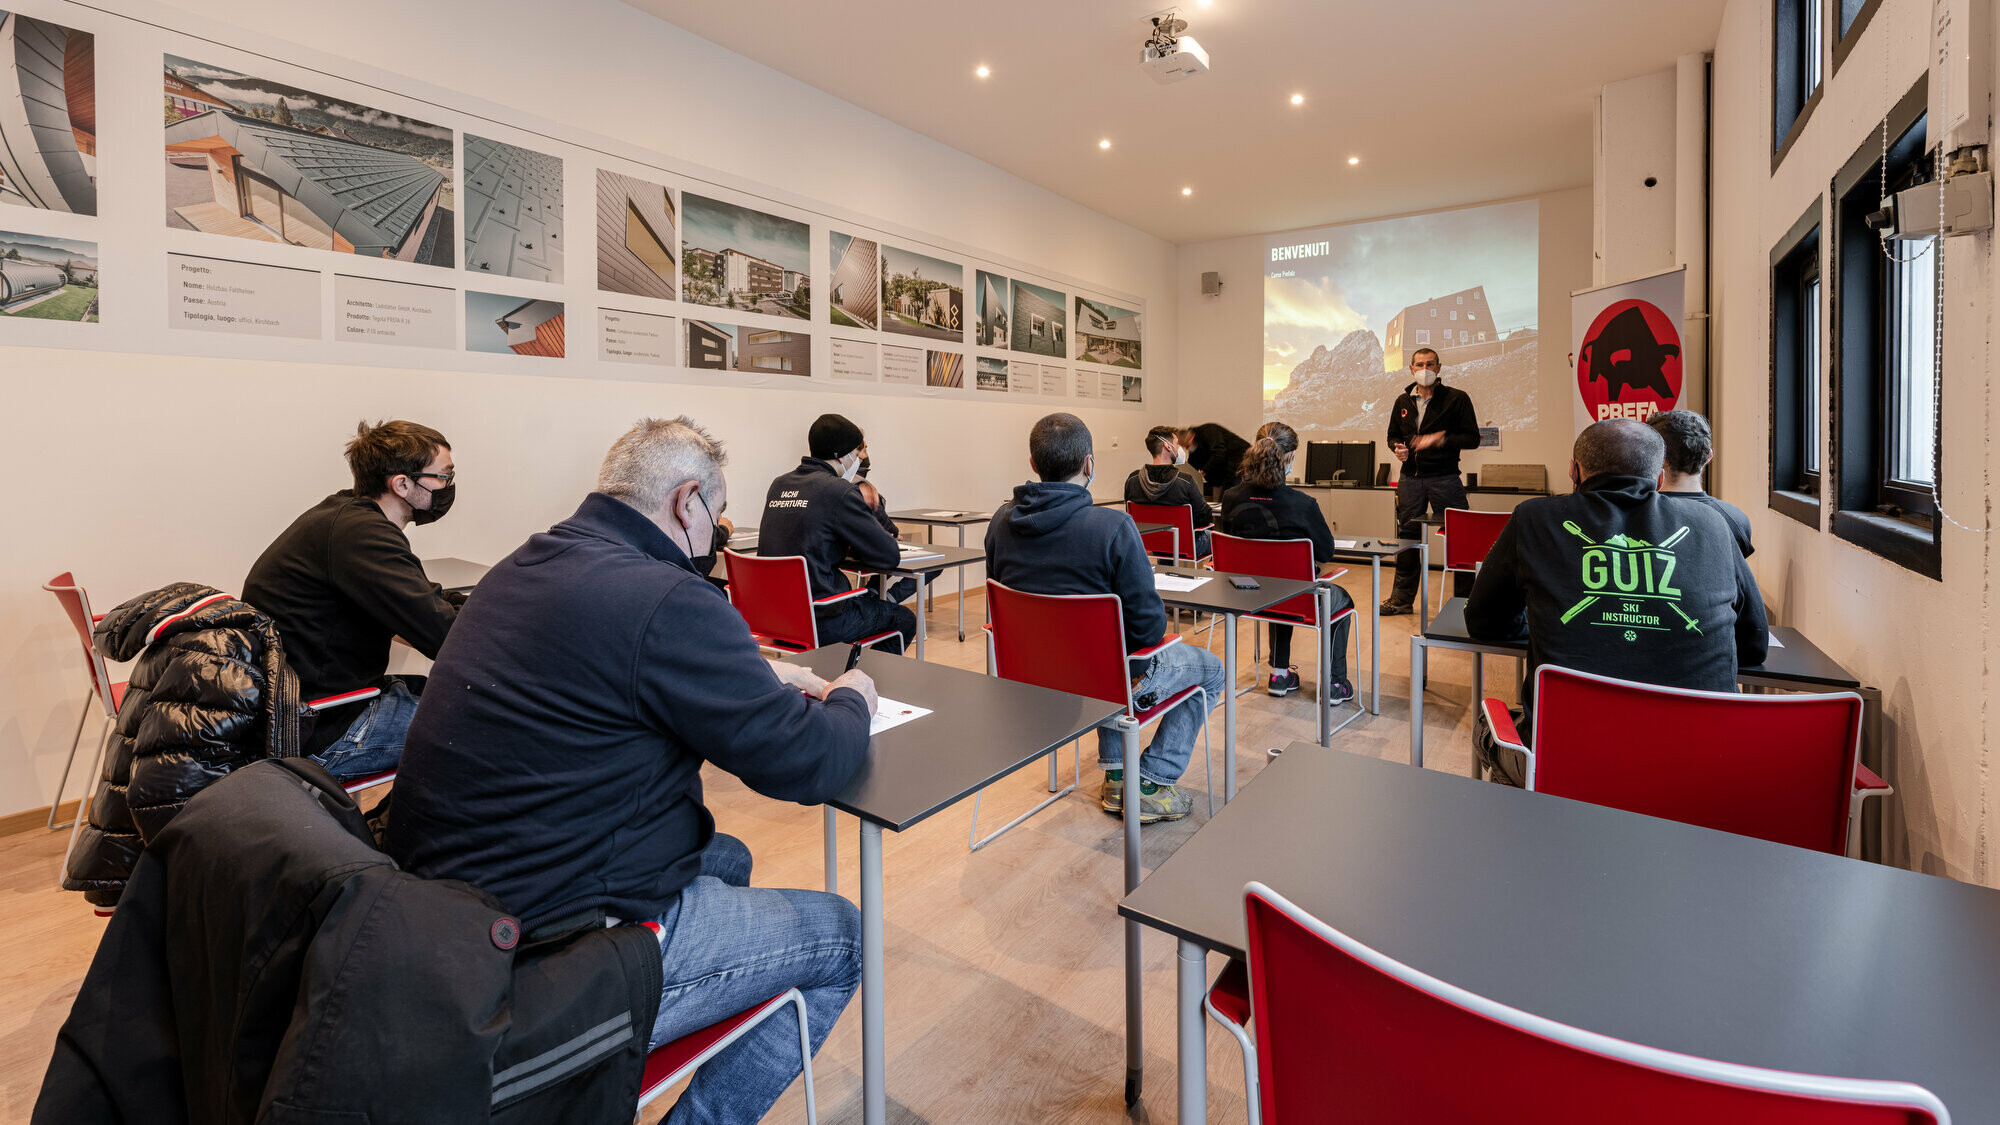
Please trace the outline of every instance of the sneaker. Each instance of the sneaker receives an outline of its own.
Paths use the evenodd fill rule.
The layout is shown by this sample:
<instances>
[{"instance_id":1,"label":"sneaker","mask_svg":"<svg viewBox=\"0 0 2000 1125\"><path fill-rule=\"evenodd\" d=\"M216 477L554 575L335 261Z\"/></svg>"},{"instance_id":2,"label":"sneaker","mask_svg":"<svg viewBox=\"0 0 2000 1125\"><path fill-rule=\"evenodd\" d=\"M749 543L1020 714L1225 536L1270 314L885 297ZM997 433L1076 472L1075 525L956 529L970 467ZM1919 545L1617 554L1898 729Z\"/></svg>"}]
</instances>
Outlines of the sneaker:
<instances>
[{"instance_id":1,"label":"sneaker","mask_svg":"<svg viewBox=\"0 0 2000 1125\"><path fill-rule=\"evenodd\" d=\"M1124 788L1122 771L1106 771L1100 790L1100 802L1103 809L1109 813L1122 815L1124 806L1123 793Z\"/></svg>"},{"instance_id":2,"label":"sneaker","mask_svg":"<svg viewBox=\"0 0 2000 1125\"><path fill-rule=\"evenodd\" d=\"M1355 689L1350 681L1343 678L1335 682L1329 689L1330 703L1334 706L1339 706L1355 698Z\"/></svg>"},{"instance_id":3,"label":"sneaker","mask_svg":"<svg viewBox=\"0 0 2000 1125\"><path fill-rule=\"evenodd\" d=\"M1152 783L1142 781L1142 793L1140 805L1140 820L1142 824L1178 820L1187 816L1192 808L1192 797L1175 785L1156 786Z\"/></svg>"},{"instance_id":4,"label":"sneaker","mask_svg":"<svg viewBox=\"0 0 2000 1125\"><path fill-rule=\"evenodd\" d=\"M1399 602L1393 599L1382 601L1379 608L1380 616L1388 616L1407 615L1413 612L1413 605L1409 602Z\"/></svg>"},{"instance_id":5,"label":"sneaker","mask_svg":"<svg viewBox=\"0 0 2000 1125\"><path fill-rule=\"evenodd\" d=\"M1300 687L1300 680L1296 670L1282 669L1271 674L1267 688L1267 694L1276 697L1283 697L1298 691Z\"/></svg>"}]
</instances>

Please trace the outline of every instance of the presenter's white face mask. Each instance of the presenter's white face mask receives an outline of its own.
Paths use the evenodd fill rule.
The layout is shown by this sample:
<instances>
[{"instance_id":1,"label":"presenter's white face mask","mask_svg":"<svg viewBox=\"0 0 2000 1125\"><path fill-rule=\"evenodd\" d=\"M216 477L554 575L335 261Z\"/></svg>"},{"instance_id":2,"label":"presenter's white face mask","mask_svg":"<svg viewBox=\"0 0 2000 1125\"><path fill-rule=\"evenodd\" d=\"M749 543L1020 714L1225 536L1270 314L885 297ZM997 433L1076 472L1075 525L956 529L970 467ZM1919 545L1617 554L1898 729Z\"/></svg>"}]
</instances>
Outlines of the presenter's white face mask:
<instances>
[{"instance_id":1,"label":"presenter's white face mask","mask_svg":"<svg viewBox=\"0 0 2000 1125\"><path fill-rule=\"evenodd\" d=\"M1417 382L1421 385L1427 387L1435 385L1440 377L1440 372L1435 369L1424 367L1414 369L1413 374Z\"/></svg>"}]
</instances>

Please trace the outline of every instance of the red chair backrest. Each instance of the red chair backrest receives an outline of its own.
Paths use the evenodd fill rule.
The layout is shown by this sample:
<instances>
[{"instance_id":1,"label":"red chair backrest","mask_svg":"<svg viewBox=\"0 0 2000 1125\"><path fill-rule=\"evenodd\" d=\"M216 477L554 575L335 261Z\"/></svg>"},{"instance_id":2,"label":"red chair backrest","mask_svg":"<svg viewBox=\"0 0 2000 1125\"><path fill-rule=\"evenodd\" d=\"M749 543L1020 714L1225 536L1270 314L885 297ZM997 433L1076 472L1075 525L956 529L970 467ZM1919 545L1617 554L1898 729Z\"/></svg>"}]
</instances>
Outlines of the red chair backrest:
<instances>
[{"instance_id":1,"label":"red chair backrest","mask_svg":"<svg viewBox=\"0 0 2000 1125\"><path fill-rule=\"evenodd\" d=\"M816 621L806 562L802 556L758 556L725 549L728 571L728 597L753 632L807 650L818 647Z\"/></svg>"},{"instance_id":2,"label":"red chair backrest","mask_svg":"<svg viewBox=\"0 0 2000 1125\"><path fill-rule=\"evenodd\" d=\"M107 716L115 716L118 706L112 695L108 672L102 657L94 647L92 640L93 618L85 589L75 583L72 572L63 572L46 582L42 588L55 594L75 628L82 646L93 691Z\"/></svg>"},{"instance_id":3,"label":"red chair backrest","mask_svg":"<svg viewBox=\"0 0 2000 1125\"><path fill-rule=\"evenodd\" d=\"M1545 665L1538 669L1534 695L1531 788L1543 792L1834 854L1844 855L1863 701L1855 693L1747 695L1658 687Z\"/></svg>"},{"instance_id":4,"label":"red chair backrest","mask_svg":"<svg viewBox=\"0 0 2000 1125\"><path fill-rule=\"evenodd\" d=\"M1130 705L1130 685L1120 600L1116 594L1076 595L1042 595L1016 590L989 579L987 591L996 675L1003 678L1125 705Z\"/></svg>"},{"instance_id":5,"label":"red chair backrest","mask_svg":"<svg viewBox=\"0 0 2000 1125\"><path fill-rule=\"evenodd\" d=\"M1224 573L1310 581L1317 575L1310 539L1259 540L1239 537L1216 531L1211 534L1213 570ZM1316 612L1315 599L1311 594L1302 594L1272 607L1264 612L1312 618Z\"/></svg>"},{"instance_id":6,"label":"red chair backrest","mask_svg":"<svg viewBox=\"0 0 2000 1125\"><path fill-rule=\"evenodd\" d=\"M1484 561L1512 513L1479 511L1466 509L1447 509L1444 514L1444 567L1451 571L1473 571Z\"/></svg>"},{"instance_id":7,"label":"red chair backrest","mask_svg":"<svg viewBox=\"0 0 2000 1125\"><path fill-rule=\"evenodd\" d=\"M1183 560L1196 559L1196 542L1191 505L1163 505L1127 502L1126 507L1127 514L1136 523L1161 523L1178 530L1179 557ZM1159 530L1141 537L1148 554L1167 556L1175 554L1175 538L1169 530Z\"/></svg>"},{"instance_id":8,"label":"red chair backrest","mask_svg":"<svg viewBox=\"0 0 2000 1125\"><path fill-rule=\"evenodd\" d=\"M1930 1092L1907 1083L1822 1077L1723 1063L1613 1039L1515 1009L1424 974L1328 926L1257 882L1245 891L1250 976L1263 1121L1288 1123L1328 1121L1561 1125L1615 1121L1627 1125L1725 1121L1735 1125L1945 1125L1949 1115ZM1438 1059L1451 1059L1449 1080L1439 1079Z\"/></svg>"}]
</instances>

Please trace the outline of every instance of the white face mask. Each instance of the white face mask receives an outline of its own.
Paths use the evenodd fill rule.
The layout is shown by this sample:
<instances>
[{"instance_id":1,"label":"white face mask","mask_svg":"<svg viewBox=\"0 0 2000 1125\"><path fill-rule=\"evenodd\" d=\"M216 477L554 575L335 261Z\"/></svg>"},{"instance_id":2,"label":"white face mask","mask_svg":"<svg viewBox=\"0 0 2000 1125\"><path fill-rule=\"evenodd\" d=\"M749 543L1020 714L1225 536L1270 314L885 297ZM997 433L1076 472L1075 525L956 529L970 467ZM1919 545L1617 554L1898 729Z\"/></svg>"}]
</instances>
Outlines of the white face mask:
<instances>
[{"instance_id":1,"label":"white face mask","mask_svg":"<svg viewBox=\"0 0 2000 1125\"><path fill-rule=\"evenodd\" d=\"M839 474L842 479L851 482L858 478L861 456L857 449L842 460Z\"/></svg>"},{"instance_id":2,"label":"white face mask","mask_svg":"<svg viewBox=\"0 0 2000 1125\"><path fill-rule=\"evenodd\" d=\"M1083 483L1083 487L1087 490L1094 485L1095 475L1095 470L1094 455L1087 459L1087 463L1088 469L1086 479Z\"/></svg>"},{"instance_id":3,"label":"white face mask","mask_svg":"<svg viewBox=\"0 0 2000 1125\"><path fill-rule=\"evenodd\" d=\"M1188 455L1186 449L1177 447L1174 462L1177 465L1185 465L1188 461Z\"/></svg>"},{"instance_id":4,"label":"white face mask","mask_svg":"<svg viewBox=\"0 0 2000 1125\"><path fill-rule=\"evenodd\" d=\"M1435 385L1441 376L1441 372L1427 367L1412 370L1415 380L1421 385L1427 387Z\"/></svg>"}]
</instances>

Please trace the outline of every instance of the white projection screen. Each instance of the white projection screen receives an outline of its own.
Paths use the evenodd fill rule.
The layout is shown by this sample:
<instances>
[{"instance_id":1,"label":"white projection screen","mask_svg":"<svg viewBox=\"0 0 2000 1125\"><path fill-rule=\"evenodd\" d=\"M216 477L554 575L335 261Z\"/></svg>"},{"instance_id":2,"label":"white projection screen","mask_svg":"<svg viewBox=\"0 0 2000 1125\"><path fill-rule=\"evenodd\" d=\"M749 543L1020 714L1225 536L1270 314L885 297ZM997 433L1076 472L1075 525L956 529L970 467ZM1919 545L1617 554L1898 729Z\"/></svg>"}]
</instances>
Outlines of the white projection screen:
<instances>
[{"instance_id":1,"label":"white projection screen","mask_svg":"<svg viewBox=\"0 0 2000 1125\"><path fill-rule=\"evenodd\" d=\"M1356 438L1381 440L1394 401L1408 383L1409 353L1428 346L1440 354L1447 383L1471 394L1481 424L1498 426L1503 433L1534 430L1538 421L1538 202L1529 200L1289 233L1268 239L1265 284L1263 391L1266 420L1283 420L1300 431L1329 431Z\"/></svg>"}]
</instances>

